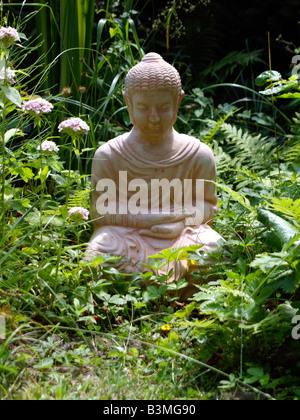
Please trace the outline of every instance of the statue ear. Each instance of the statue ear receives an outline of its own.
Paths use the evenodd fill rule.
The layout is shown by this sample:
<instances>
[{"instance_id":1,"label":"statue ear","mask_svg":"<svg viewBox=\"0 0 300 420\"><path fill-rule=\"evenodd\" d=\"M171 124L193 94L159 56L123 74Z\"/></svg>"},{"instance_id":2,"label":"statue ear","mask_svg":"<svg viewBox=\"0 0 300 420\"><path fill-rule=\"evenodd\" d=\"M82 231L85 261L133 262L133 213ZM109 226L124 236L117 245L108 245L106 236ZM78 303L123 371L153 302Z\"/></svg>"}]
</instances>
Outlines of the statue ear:
<instances>
[{"instance_id":1,"label":"statue ear","mask_svg":"<svg viewBox=\"0 0 300 420\"><path fill-rule=\"evenodd\" d=\"M181 103L185 94L185 93L182 89L180 95L181 96L179 96L177 104L176 113L177 114L179 110L180 104L181 106Z\"/></svg>"},{"instance_id":2,"label":"statue ear","mask_svg":"<svg viewBox=\"0 0 300 420\"><path fill-rule=\"evenodd\" d=\"M177 119L178 115L179 108L185 94L185 93L182 89L179 97L179 99L177 96L177 100L176 109L174 111L174 116L173 125L175 124Z\"/></svg>"},{"instance_id":3,"label":"statue ear","mask_svg":"<svg viewBox=\"0 0 300 420\"><path fill-rule=\"evenodd\" d=\"M133 125L133 120L132 109L130 99L126 94L124 90L123 92L123 97L127 107L131 122Z\"/></svg>"},{"instance_id":4,"label":"statue ear","mask_svg":"<svg viewBox=\"0 0 300 420\"><path fill-rule=\"evenodd\" d=\"M125 91L122 92L124 100L127 106L127 97Z\"/></svg>"},{"instance_id":5,"label":"statue ear","mask_svg":"<svg viewBox=\"0 0 300 420\"><path fill-rule=\"evenodd\" d=\"M130 111L131 108L130 103L130 99L126 94L124 90L123 95L123 97L125 102L127 106L129 111Z\"/></svg>"},{"instance_id":6,"label":"statue ear","mask_svg":"<svg viewBox=\"0 0 300 420\"><path fill-rule=\"evenodd\" d=\"M179 102L179 107L181 103L185 94L185 93L182 89L181 92Z\"/></svg>"}]
</instances>

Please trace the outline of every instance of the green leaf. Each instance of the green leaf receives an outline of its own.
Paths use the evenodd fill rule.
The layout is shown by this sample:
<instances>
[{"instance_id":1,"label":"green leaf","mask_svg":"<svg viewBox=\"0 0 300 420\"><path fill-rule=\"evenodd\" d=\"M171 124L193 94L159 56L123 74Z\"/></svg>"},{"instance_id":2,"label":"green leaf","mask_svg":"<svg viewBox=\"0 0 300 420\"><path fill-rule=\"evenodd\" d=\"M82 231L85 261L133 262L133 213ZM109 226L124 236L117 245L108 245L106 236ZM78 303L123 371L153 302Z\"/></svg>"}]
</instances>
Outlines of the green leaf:
<instances>
[{"instance_id":1,"label":"green leaf","mask_svg":"<svg viewBox=\"0 0 300 420\"><path fill-rule=\"evenodd\" d=\"M22 252L28 255L34 255L38 254L38 251L35 249L27 247L23 247L25 248L22 248Z\"/></svg>"},{"instance_id":2,"label":"green leaf","mask_svg":"<svg viewBox=\"0 0 300 420\"><path fill-rule=\"evenodd\" d=\"M158 254L150 256L149 258L161 258L165 259L169 261L178 261L185 260L189 259L191 251L192 252L194 252L200 249L201 249L202 245L190 245L190 246L175 248L171 248L160 251Z\"/></svg>"},{"instance_id":3,"label":"green leaf","mask_svg":"<svg viewBox=\"0 0 300 420\"><path fill-rule=\"evenodd\" d=\"M171 330L168 335L168 341L171 342L177 343L179 340L179 335L173 330Z\"/></svg>"},{"instance_id":4,"label":"green leaf","mask_svg":"<svg viewBox=\"0 0 300 420\"><path fill-rule=\"evenodd\" d=\"M271 269L276 268L274 267L286 266L287 264L283 258L283 255L280 253L275 253L270 255L268 254L262 254L257 256L254 261L251 262L250 266L253 267L260 267L261 269L264 273L268 273Z\"/></svg>"},{"instance_id":5,"label":"green leaf","mask_svg":"<svg viewBox=\"0 0 300 420\"><path fill-rule=\"evenodd\" d=\"M119 28L117 27L113 27L115 28L110 27L109 29L109 33L111 38L115 37L118 32L119 32Z\"/></svg>"},{"instance_id":6,"label":"green leaf","mask_svg":"<svg viewBox=\"0 0 300 420\"><path fill-rule=\"evenodd\" d=\"M274 229L275 232L281 241L282 246L292 238L299 234L299 230L294 226L290 223L273 213L269 211L262 209L258 209L257 213L259 221L265 225L266 227Z\"/></svg>"},{"instance_id":7,"label":"green leaf","mask_svg":"<svg viewBox=\"0 0 300 420\"><path fill-rule=\"evenodd\" d=\"M54 363L52 358L47 358L43 360L35 365L34 366L35 369L48 369L52 368L53 364Z\"/></svg>"},{"instance_id":8,"label":"green leaf","mask_svg":"<svg viewBox=\"0 0 300 420\"><path fill-rule=\"evenodd\" d=\"M18 136L24 136L24 134L21 130L17 129L12 129L8 130L5 134L5 144L10 141L13 137Z\"/></svg>"},{"instance_id":9,"label":"green leaf","mask_svg":"<svg viewBox=\"0 0 300 420\"><path fill-rule=\"evenodd\" d=\"M103 263L115 261L115 262L119 260L120 260L121 257L110 255L99 255L91 261L80 261L80 265L84 266L97 267L103 264ZM109 269L109 267L108 266L107 269L107 273ZM113 269L111 268L110 268L111 270ZM117 273L118 272L114 273L117 274Z\"/></svg>"},{"instance_id":10,"label":"green leaf","mask_svg":"<svg viewBox=\"0 0 300 420\"><path fill-rule=\"evenodd\" d=\"M47 166L45 166L41 172L39 176L42 183L43 182L47 179L47 178L49 174L49 167Z\"/></svg>"},{"instance_id":11,"label":"green leaf","mask_svg":"<svg viewBox=\"0 0 300 420\"><path fill-rule=\"evenodd\" d=\"M281 289L285 292L290 294L294 292L295 290L295 285L297 281L296 275L288 275L290 276L285 276L285 277L281 279L280 284Z\"/></svg>"},{"instance_id":12,"label":"green leaf","mask_svg":"<svg viewBox=\"0 0 300 420\"><path fill-rule=\"evenodd\" d=\"M154 300L161 298L162 295L161 290L154 286L148 286L146 292L143 293L143 296L145 301Z\"/></svg>"},{"instance_id":13,"label":"green leaf","mask_svg":"<svg viewBox=\"0 0 300 420\"><path fill-rule=\"evenodd\" d=\"M275 85L274 85L270 88L267 89L263 91L259 91L260 94L263 95L274 95L278 93L287 88L287 86L283 84L279 83L281 84Z\"/></svg>"},{"instance_id":14,"label":"green leaf","mask_svg":"<svg viewBox=\"0 0 300 420\"><path fill-rule=\"evenodd\" d=\"M11 168L11 172L14 174L18 174L21 176L25 183L27 183L29 179L33 179L34 175L34 174L30 168L26 167L24 167L21 163L17 162L18 163L12 162L12 166L14 169Z\"/></svg>"},{"instance_id":15,"label":"green leaf","mask_svg":"<svg viewBox=\"0 0 300 420\"><path fill-rule=\"evenodd\" d=\"M152 269L153 270L160 270L160 269L168 264L168 262L164 261L159 260L161 259L148 257L149 263L150 264L141 264L141 266Z\"/></svg>"},{"instance_id":16,"label":"green leaf","mask_svg":"<svg viewBox=\"0 0 300 420\"><path fill-rule=\"evenodd\" d=\"M240 192L235 191L228 187L227 186L216 183L216 185L225 191L236 201L251 212L253 213L257 213L256 212L255 208L251 206L250 202L247 197L244 196L239 193Z\"/></svg>"},{"instance_id":17,"label":"green leaf","mask_svg":"<svg viewBox=\"0 0 300 420\"><path fill-rule=\"evenodd\" d=\"M10 366L0 365L0 371L2 370L14 373L15 373L19 370L16 368L14 368Z\"/></svg>"},{"instance_id":18,"label":"green leaf","mask_svg":"<svg viewBox=\"0 0 300 420\"><path fill-rule=\"evenodd\" d=\"M59 208L59 212L62 216L64 220L67 220L69 216L68 210L68 206L66 205L61 206Z\"/></svg>"},{"instance_id":19,"label":"green leaf","mask_svg":"<svg viewBox=\"0 0 300 420\"><path fill-rule=\"evenodd\" d=\"M167 290L179 290L184 288L188 286L188 282L184 279L180 279L176 282L168 283L167 288Z\"/></svg>"},{"instance_id":20,"label":"green leaf","mask_svg":"<svg viewBox=\"0 0 300 420\"><path fill-rule=\"evenodd\" d=\"M75 298L74 299L74 305L75 309L79 311L81 306L79 299Z\"/></svg>"},{"instance_id":21,"label":"green leaf","mask_svg":"<svg viewBox=\"0 0 300 420\"><path fill-rule=\"evenodd\" d=\"M62 227L64 226L64 222L63 218L55 216L47 216L43 218L43 223L44 225L48 225L49 223L54 226L58 227Z\"/></svg>"},{"instance_id":22,"label":"green leaf","mask_svg":"<svg viewBox=\"0 0 300 420\"><path fill-rule=\"evenodd\" d=\"M274 82L275 81L279 81L282 77L280 73L276 71L271 71L269 70L262 73L256 78L255 82L256 86L262 86L266 84L266 83L270 81Z\"/></svg>"},{"instance_id":23,"label":"green leaf","mask_svg":"<svg viewBox=\"0 0 300 420\"><path fill-rule=\"evenodd\" d=\"M15 88L11 87L0 86L0 88L8 100L12 102L14 104L21 108L22 104L22 100L20 95L18 91Z\"/></svg>"},{"instance_id":24,"label":"green leaf","mask_svg":"<svg viewBox=\"0 0 300 420\"><path fill-rule=\"evenodd\" d=\"M193 302L189 304L182 310L178 310L180 311L175 312L174 317L177 318L181 319L186 318L190 315L193 310L197 308L198 304L195 302Z\"/></svg>"},{"instance_id":25,"label":"green leaf","mask_svg":"<svg viewBox=\"0 0 300 420\"><path fill-rule=\"evenodd\" d=\"M262 239L272 250L279 251L282 249L282 243L280 239L275 232L267 232L261 236Z\"/></svg>"},{"instance_id":26,"label":"green leaf","mask_svg":"<svg viewBox=\"0 0 300 420\"><path fill-rule=\"evenodd\" d=\"M127 303L126 299L123 298L119 295L114 295L110 297L109 302L110 304L123 305Z\"/></svg>"},{"instance_id":27,"label":"green leaf","mask_svg":"<svg viewBox=\"0 0 300 420\"><path fill-rule=\"evenodd\" d=\"M229 271L227 271L226 274L227 278L233 280L239 280L240 278L240 274L238 273L233 272Z\"/></svg>"},{"instance_id":28,"label":"green leaf","mask_svg":"<svg viewBox=\"0 0 300 420\"><path fill-rule=\"evenodd\" d=\"M298 221L300 225L300 199L298 199L294 201L292 198L288 197L288 198L284 197L279 199L280 198L272 197L265 197L272 201L269 203L268 201L268 206L272 208L275 212L279 212L281 213L286 217L293 221Z\"/></svg>"},{"instance_id":29,"label":"green leaf","mask_svg":"<svg viewBox=\"0 0 300 420\"><path fill-rule=\"evenodd\" d=\"M248 374L260 379L264 377L264 372L263 368L262 368L258 366L256 367L252 367L247 370L247 372Z\"/></svg>"},{"instance_id":30,"label":"green leaf","mask_svg":"<svg viewBox=\"0 0 300 420\"><path fill-rule=\"evenodd\" d=\"M259 112L261 113L258 113L252 117L252 120L256 121L259 124L268 126L272 126L274 125L274 121L273 117L270 116L265 114L266 113Z\"/></svg>"},{"instance_id":31,"label":"green leaf","mask_svg":"<svg viewBox=\"0 0 300 420\"><path fill-rule=\"evenodd\" d=\"M296 92L293 93L289 92L290 93L283 94L278 96L278 98L283 98L292 99L296 99L294 98L299 99L300 97L300 93Z\"/></svg>"}]
</instances>

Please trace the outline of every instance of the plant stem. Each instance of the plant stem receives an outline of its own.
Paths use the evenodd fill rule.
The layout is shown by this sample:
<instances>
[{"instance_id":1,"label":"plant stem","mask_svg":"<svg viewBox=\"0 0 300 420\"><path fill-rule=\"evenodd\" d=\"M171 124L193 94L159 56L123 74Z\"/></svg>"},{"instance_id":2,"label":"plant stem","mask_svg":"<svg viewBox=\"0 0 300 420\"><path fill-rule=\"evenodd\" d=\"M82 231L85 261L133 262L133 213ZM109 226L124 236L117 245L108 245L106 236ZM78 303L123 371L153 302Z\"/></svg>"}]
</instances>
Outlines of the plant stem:
<instances>
[{"instance_id":1,"label":"plant stem","mask_svg":"<svg viewBox=\"0 0 300 420\"><path fill-rule=\"evenodd\" d=\"M3 111L2 128L3 132L2 133L2 183L1 200L3 208L2 215L1 219L5 218L5 203L4 198L5 200L5 108ZM2 239L5 235L5 230L4 226L5 226L4 220L2 222L1 228L2 232Z\"/></svg>"},{"instance_id":2,"label":"plant stem","mask_svg":"<svg viewBox=\"0 0 300 420\"><path fill-rule=\"evenodd\" d=\"M80 246L79 248L80 243L79 240L80 240L79 236L80 238L79 229L79 224L77 223L76 235L78 248L77 249L77 263L79 268L80 259L79 256L79 252Z\"/></svg>"},{"instance_id":3,"label":"plant stem","mask_svg":"<svg viewBox=\"0 0 300 420\"><path fill-rule=\"evenodd\" d=\"M55 291L57 285L58 279L59 268L61 257L63 245L63 238L60 238L59 245L59 249L58 249L56 265L55 270L55 276L54 285L53 287ZM64 231L65 231L65 227L66 225L64 221L63 230Z\"/></svg>"},{"instance_id":4,"label":"plant stem","mask_svg":"<svg viewBox=\"0 0 300 420\"><path fill-rule=\"evenodd\" d=\"M67 189L66 196L66 205L68 206L69 197L70 193L70 182L71 172L72 154L73 142L73 138L71 138L71 142L69 154L69 160L68 177Z\"/></svg>"},{"instance_id":5,"label":"plant stem","mask_svg":"<svg viewBox=\"0 0 300 420\"><path fill-rule=\"evenodd\" d=\"M2 223L1 227L2 239L5 235L5 204L5 161L6 157L5 152L5 141L6 119L6 113L5 115L6 109L5 104L7 103L6 98L4 98L3 103L4 103L2 115L2 146L2 183L1 200L3 208L2 215L1 220L2 218ZM5 58L5 76L6 74L6 63L7 63Z\"/></svg>"},{"instance_id":6,"label":"plant stem","mask_svg":"<svg viewBox=\"0 0 300 420\"><path fill-rule=\"evenodd\" d=\"M43 225L42 220L43 212L44 198L44 194L46 182L46 174L45 177L42 177L41 182L41 193L40 214L40 219L41 239L41 257L43 261L44 250L43 243ZM42 143L42 139L40 129L40 120L39 120L37 125L38 129L38 133L40 149L41 159L41 168L40 170L42 175L43 169L43 158ZM46 159L46 167L48 167L48 156Z\"/></svg>"},{"instance_id":7,"label":"plant stem","mask_svg":"<svg viewBox=\"0 0 300 420\"><path fill-rule=\"evenodd\" d=\"M279 149L277 131L276 117L275 108L274 103L275 105L274 94L272 94L272 107L274 126L274 132L276 144L277 145L276 152L278 166L278 170L280 174L280 168ZM272 70L272 65L271 52L271 48L270 33L268 30L268 44L269 62L270 76L271 78Z\"/></svg>"}]
</instances>

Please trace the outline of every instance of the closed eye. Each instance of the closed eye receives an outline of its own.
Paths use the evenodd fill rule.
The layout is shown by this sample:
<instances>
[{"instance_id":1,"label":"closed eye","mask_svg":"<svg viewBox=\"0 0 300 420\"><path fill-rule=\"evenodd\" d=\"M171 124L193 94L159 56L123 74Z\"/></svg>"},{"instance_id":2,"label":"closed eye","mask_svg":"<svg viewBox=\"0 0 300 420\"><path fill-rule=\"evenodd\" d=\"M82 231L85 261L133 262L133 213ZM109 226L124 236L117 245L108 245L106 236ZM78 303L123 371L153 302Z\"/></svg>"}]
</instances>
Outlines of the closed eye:
<instances>
[{"instance_id":1,"label":"closed eye","mask_svg":"<svg viewBox=\"0 0 300 420\"><path fill-rule=\"evenodd\" d=\"M137 103L137 109L141 111L146 111L148 108L146 104L139 103L138 105Z\"/></svg>"},{"instance_id":2,"label":"closed eye","mask_svg":"<svg viewBox=\"0 0 300 420\"><path fill-rule=\"evenodd\" d=\"M163 111L168 111L170 109L171 105L170 103L164 103L160 104L160 109Z\"/></svg>"}]
</instances>

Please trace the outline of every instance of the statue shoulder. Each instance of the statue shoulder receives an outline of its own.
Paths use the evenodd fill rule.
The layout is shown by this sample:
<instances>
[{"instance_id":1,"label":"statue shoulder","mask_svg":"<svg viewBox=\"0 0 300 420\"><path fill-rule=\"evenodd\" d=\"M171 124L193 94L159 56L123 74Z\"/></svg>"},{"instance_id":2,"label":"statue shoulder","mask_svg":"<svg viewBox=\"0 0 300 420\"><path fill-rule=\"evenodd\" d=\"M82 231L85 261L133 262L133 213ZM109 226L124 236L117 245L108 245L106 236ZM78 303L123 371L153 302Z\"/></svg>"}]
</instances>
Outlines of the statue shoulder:
<instances>
[{"instance_id":1,"label":"statue shoulder","mask_svg":"<svg viewBox=\"0 0 300 420\"><path fill-rule=\"evenodd\" d=\"M212 160L214 161L215 159L214 154L211 148L211 147L206 144L202 142L200 142L200 151L203 157L204 155L207 159Z\"/></svg>"},{"instance_id":2,"label":"statue shoulder","mask_svg":"<svg viewBox=\"0 0 300 420\"><path fill-rule=\"evenodd\" d=\"M112 139L107 142L102 144L96 151L94 156L96 159L105 156L110 156L114 151L119 152L119 154L122 149L123 142L124 138L125 135L121 135Z\"/></svg>"},{"instance_id":3,"label":"statue shoulder","mask_svg":"<svg viewBox=\"0 0 300 420\"><path fill-rule=\"evenodd\" d=\"M183 134L180 134L180 138L181 142L185 144L190 146L193 150L193 155L198 157L196 158L202 158L214 161L214 155L212 149L206 144L202 142L197 138L196 137Z\"/></svg>"}]
</instances>

